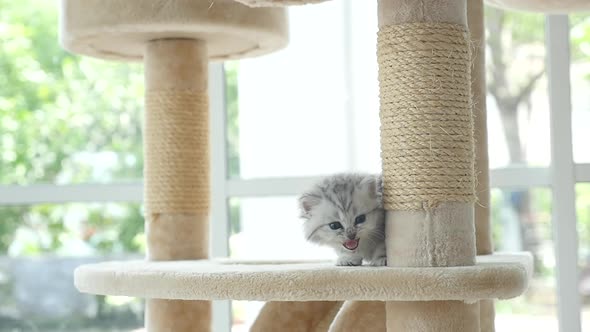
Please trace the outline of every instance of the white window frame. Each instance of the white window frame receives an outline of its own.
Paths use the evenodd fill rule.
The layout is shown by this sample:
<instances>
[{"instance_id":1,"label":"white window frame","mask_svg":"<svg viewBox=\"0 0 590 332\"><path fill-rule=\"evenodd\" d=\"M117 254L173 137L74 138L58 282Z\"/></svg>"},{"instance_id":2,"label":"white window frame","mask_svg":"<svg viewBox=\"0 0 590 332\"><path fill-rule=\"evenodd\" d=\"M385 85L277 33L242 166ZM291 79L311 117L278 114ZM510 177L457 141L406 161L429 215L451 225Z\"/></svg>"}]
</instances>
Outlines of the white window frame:
<instances>
[{"instance_id":1,"label":"white window frame","mask_svg":"<svg viewBox=\"0 0 590 332\"><path fill-rule=\"evenodd\" d=\"M570 34L569 19L567 15L547 15L546 20L547 70L550 110L551 157L552 219L552 224L556 262L556 291L559 331L581 332L581 307L579 290L577 221L576 212L576 195L575 191L576 181L575 166L573 158L572 115L570 80ZM583 165L579 165L583 171Z\"/></svg>"},{"instance_id":2,"label":"white window frame","mask_svg":"<svg viewBox=\"0 0 590 332\"><path fill-rule=\"evenodd\" d=\"M552 189L552 222L556 263L556 294L558 302L558 318L560 331L581 332L580 311L581 307L578 289L578 240L576 228L575 185L581 182L590 182L590 164L574 164L572 150L572 136L570 82L569 22L567 15L546 15L546 29L547 61L550 103L551 149L552 153L551 166L538 168L514 167L490 170L491 187L507 189L526 189L534 187L548 187ZM212 184L211 233L211 257L229 257L228 239L230 235L228 201L232 197L250 197L296 195L319 178L311 177L298 177L243 180L228 178L226 128L225 76L222 64L210 64L209 81L211 120L211 180ZM96 202L142 202L142 183L138 181L126 183L61 185L37 184L22 186L0 186L0 206L13 205L29 205L45 203ZM231 309L229 301L215 301L213 313L214 331L229 331L231 327ZM345 27L351 22L350 0L346 0L344 13ZM353 101L349 101L346 116L350 122L354 121L352 114ZM352 60L347 56L346 61L350 69ZM347 71L348 81L354 73ZM349 41L346 48L350 49Z\"/></svg>"}]
</instances>

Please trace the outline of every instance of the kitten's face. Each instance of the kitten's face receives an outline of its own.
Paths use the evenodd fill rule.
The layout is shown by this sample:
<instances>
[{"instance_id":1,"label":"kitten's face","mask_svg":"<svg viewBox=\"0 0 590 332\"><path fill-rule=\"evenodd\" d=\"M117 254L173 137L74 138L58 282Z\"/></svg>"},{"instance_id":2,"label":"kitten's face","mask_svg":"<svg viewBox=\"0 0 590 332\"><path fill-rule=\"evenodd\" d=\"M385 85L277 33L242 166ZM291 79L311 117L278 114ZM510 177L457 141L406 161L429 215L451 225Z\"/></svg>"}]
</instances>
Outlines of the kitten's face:
<instances>
[{"instance_id":1,"label":"kitten's face","mask_svg":"<svg viewBox=\"0 0 590 332\"><path fill-rule=\"evenodd\" d=\"M339 175L327 179L300 197L301 216L305 219L304 228L305 237L310 241L322 245L330 246L338 250L355 252L359 245L363 243L375 245L378 239L383 237L383 211L381 207L381 198L377 177L368 175Z\"/></svg>"}]
</instances>

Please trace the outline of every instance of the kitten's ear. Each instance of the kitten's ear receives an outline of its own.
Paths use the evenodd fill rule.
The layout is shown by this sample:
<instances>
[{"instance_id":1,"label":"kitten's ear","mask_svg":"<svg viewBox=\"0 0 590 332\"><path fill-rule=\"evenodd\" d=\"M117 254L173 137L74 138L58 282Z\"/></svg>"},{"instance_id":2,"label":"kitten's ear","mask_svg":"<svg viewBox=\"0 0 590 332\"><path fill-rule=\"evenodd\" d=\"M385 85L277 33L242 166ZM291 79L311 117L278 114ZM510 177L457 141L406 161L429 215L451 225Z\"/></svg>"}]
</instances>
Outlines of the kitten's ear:
<instances>
[{"instance_id":1,"label":"kitten's ear","mask_svg":"<svg viewBox=\"0 0 590 332\"><path fill-rule=\"evenodd\" d=\"M309 192L301 195L299 198L300 217L307 219L311 218L311 210L321 202L321 197L314 193Z\"/></svg>"},{"instance_id":2,"label":"kitten's ear","mask_svg":"<svg viewBox=\"0 0 590 332\"><path fill-rule=\"evenodd\" d=\"M381 176L371 175L364 177L360 183L361 187L366 189L372 196L372 198L379 199L381 199L382 193L382 180Z\"/></svg>"}]
</instances>

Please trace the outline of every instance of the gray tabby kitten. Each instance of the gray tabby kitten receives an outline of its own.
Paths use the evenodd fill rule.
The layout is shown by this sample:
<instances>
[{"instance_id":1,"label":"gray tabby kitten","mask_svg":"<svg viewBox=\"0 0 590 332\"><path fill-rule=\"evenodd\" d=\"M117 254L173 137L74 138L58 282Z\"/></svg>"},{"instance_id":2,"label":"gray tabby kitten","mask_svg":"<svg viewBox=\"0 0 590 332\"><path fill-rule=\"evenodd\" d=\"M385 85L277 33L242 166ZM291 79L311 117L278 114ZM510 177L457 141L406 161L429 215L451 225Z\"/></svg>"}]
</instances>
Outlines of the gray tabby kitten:
<instances>
[{"instance_id":1,"label":"gray tabby kitten","mask_svg":"<svg viewBox=\"0 0 590 332\"><path fill-rule=\"evenodd\" d=\"M364 260L374 266L386 266L386 259L384 235L384 212L382 204L381 178L379 176L362 174L339 174L324 179L299 197L299 205L304 223L304 232L308 241L321 245L332 247L338 255L337 265L344 266L360 266Z\"/></svg>"}]
</instances>

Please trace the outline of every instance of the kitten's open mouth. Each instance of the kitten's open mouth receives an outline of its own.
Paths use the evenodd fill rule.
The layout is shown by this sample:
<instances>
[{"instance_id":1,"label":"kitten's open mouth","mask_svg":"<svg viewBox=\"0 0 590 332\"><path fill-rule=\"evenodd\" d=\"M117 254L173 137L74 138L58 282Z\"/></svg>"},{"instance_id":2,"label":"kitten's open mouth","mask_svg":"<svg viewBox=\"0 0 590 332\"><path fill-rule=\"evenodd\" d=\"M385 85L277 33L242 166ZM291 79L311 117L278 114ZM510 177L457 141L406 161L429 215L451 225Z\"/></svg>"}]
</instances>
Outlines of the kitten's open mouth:
<instances>
[{"instance_id":1,"label":"kitten's open mouth","mask_svg":"<svg viewBox=\"0 0 590 332\"><path fill-rule=\"evenodd\" d=\"M346 249L350 250L354 250L358 247L359 243L359 239L354 239L356 240L349 240L345 241L343 245Z\"/></svg>"}]
</instances>

